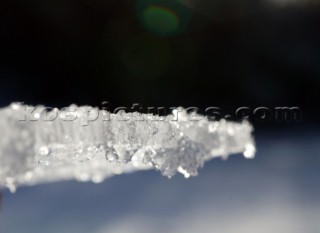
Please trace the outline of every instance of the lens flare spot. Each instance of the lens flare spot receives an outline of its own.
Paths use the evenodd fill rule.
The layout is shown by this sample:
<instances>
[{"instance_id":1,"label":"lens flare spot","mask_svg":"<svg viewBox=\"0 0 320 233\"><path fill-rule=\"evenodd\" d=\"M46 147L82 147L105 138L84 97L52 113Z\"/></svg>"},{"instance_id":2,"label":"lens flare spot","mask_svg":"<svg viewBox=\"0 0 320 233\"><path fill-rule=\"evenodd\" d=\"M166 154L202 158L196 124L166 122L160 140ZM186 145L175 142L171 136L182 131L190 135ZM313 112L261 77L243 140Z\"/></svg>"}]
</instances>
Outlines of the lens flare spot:
<instances>
[{"instance_id":1,"label":"lens flare spot","mask_svg":"<svg viewBox=\"0 0 320 233\"><path fill-rule=\"evenodd\" d=\"M186 30L189 23L192 17L193 10L185 4L179 0L136 0L136 13L139 20L141 24L145 29L154 34L162 37L173 36L182 33Z\"/></svg>"},{"instance_id":2,"label":"lens flare spot","mask_svg":"<svg viewBox=\"0 0 320 233\"><path fill-rule=\"evenodd\" d=\"M144 10L143 17L144 23L147 29L161 35L169 35L175 33L179 26L179 16L173 11L167 8L160 6L155 5L151 5Z\"/></svg>"}]
</instances>

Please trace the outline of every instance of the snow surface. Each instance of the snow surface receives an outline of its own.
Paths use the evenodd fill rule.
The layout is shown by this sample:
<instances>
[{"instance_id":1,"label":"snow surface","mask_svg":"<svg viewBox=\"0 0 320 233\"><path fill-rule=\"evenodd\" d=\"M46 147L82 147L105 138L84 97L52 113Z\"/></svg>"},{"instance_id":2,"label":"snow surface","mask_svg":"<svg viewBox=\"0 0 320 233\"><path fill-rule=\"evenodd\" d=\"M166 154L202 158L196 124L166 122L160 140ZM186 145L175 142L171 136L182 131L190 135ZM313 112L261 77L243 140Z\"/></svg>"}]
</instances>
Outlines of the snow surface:
<instances>
[{"instance_id":1,"label":"snow surface","mask_svg":"<svg viewBox=\"0 0 320 233\"><path fill-rule=\"evenodd\" d=\"M7 186L13 193L18 185L31 185L40 183L74 179L81 181L91 181L98 184L112 175L147 169L154 169L159 170L161 174L170 178L178 172L182 174L187 178L198 174L198 169L202 167L205 161L218 157L225 159L231 154L242 153L245 158L253 158L255 153L255 145L252 136L252 126L247 122L237 123L224 120L216 121L209 121L206 117L192 113L188 113L182 108L175 109L172 114L164 117L148 114L119 112L115 114L88 106L79 107L74 105L61 110L27 106L16 103L0 110L0 131L4 135L0 139L0 186Z\"/></svg>"}]
</instances>

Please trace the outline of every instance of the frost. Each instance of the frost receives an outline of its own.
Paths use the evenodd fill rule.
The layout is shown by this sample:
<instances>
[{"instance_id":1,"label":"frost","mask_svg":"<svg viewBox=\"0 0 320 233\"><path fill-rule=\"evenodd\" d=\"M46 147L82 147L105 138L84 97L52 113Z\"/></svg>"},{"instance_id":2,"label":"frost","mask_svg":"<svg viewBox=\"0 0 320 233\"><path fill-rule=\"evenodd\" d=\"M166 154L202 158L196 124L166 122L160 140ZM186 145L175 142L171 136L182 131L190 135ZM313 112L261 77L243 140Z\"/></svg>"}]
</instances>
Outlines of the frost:
<instances>
[{"instance_id":1,"label":"frost","mask_svg":"<svg viewBox=\"0 0 320 233\"><path fill-rule=\"evenodd\" d=\"M255 147L252 135L252 127L248 122L236 123L223 120L217 121L210 121L205 117L193 114L191 118L184 109L173 110L173 114L163 117L147 114L121 112L114 114L86 106L79 107L72 105L69 109L32 112L32 119L26 120L24 116L28 106L18 104L14 104L0 110L0 129L2 133L0 140L0 186L7 186L13 193L18 185L30 185L47 182L74 179L85 182L90 181L98 183L113 175L140 170L153 169L159 170L163 176L173 177L177 172L183 174L186 178L198 175L198 171L206 161L216 157L227 158L230 154L243 153L245 158L253 158L255 153ZM57 111L60 113L57 119Z\"/></svg>"}]
</instances>

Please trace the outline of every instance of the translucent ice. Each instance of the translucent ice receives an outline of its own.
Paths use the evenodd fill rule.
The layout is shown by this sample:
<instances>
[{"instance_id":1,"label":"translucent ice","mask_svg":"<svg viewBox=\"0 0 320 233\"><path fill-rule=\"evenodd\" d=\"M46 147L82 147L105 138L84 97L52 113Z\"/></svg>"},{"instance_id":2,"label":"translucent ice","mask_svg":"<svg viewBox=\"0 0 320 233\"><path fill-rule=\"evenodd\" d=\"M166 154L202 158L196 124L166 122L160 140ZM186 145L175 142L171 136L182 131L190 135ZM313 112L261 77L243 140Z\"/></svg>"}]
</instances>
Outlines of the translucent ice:
<instances>
[{"instance_id":1,"label":"translucent ice","mask_svg":"<svg viewBox=\"0 0 320 233\"><path fill-rule=\"evenodd\" d=\"M193 114L192 118L182 109L173 110L173 114L163 117L147 114L119 112L115 114L87 106L78 107L74 105L62 110L54 109L40 111L29 106L18 104L14 104L0 110L0 131L3 135L0 139L0 186L6 186L13 192L18 185L31 185L39 183L73 179L81 181L92 181L99 184L106 178L115 174L153 168L160 171L164 176L171 177L178 172L182 174L187 178L198 174L198 169L202 167L205 161L218 157L225 159L232 153L243 153L246 158L254 158L255 147L252 135L252 127L248 122L236 123L223 120L217 121L210 121L205 117Z\"/></svg>"}]
</instances>

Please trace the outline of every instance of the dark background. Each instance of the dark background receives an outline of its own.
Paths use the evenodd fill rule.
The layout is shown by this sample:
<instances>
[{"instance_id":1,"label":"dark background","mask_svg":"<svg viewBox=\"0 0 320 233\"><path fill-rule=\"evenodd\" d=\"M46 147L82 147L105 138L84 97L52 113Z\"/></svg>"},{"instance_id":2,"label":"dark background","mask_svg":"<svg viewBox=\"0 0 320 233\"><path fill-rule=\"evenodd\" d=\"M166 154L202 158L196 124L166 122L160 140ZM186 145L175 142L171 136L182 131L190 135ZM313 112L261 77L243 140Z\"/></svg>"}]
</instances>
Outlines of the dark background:
<instances>
[{"instance_id":1,"label":"dark background","mask_svg":"<svg viewBox=\"0 0 320 233\"><path fill-rule=\"evenodd\" d=\"M187 233L199 232L242 233L252 232L261 233L271 232L280 233L319 233L320 193L319 179L320 173L318 110L320 79L320 8L317 0L307 1L247 0L235 1L223 0L158 0L0 0L0 106L4 107L14 101L18 101L33 105L42 104L54 107L64 107L72 104L101 106L102 101L109 101L112 108L139 103L143 106L195 106L201 108L216 106L229 113L242 106L257 107L298 106L302 111L302 121L279 122L272 120L266 123L253 120L257 150L256 158L248 161L241 156L232 156L226 161L217 159L207 162L197 177L186 179L178 175L169 180L156 171L147 171L113 177L98 185L71 181L40 185L35 187L19 187L15 195L5 189L0 218L0 233L14 232L33 233L53 232L66 233L182 232ZM149 5L161 6L170 10L153 18L161 30L151 27L143 21L144 10ZM179 17L178 29L170 33L164 33L167 25L172 25L173 14ZM6 137L5 132L0 132L0 137Z\"/></svg>"},{"instance_id":2,"label":"dark background","mask_svg":"<svg viewBox=\"0 0 320 233\"><path fill-rule=\"evenodd\" d=\"M306 4L293 3L285 4L253 0L234 1L210 0L180 2L172 6L168 0L147 0L144 5L132 0L117 1L113 0L55 0L37 1L1 0L0 5L1 48L0 73L1 78L0 93L0 102L3 107L14 101L21 101L31 105L44 104L50 106L64 107L72 104L101 106L102 101L109 101L111 108L139 103L143 106L196 106L201 108L216 106L229 113L242 106L256 107L297 106L302 109L303 121L286 123L269 122L266 127L296 126L303 123L315 123L318 115L318 90L320 86L320 9L316 1ZM164 6L170 9L182 19L185 15L189 15L182 29L169 35L160 35L144 26L139 18L147 4ZM255 122L259 127L267 125Z\"/></svg>"}]
</instances>

